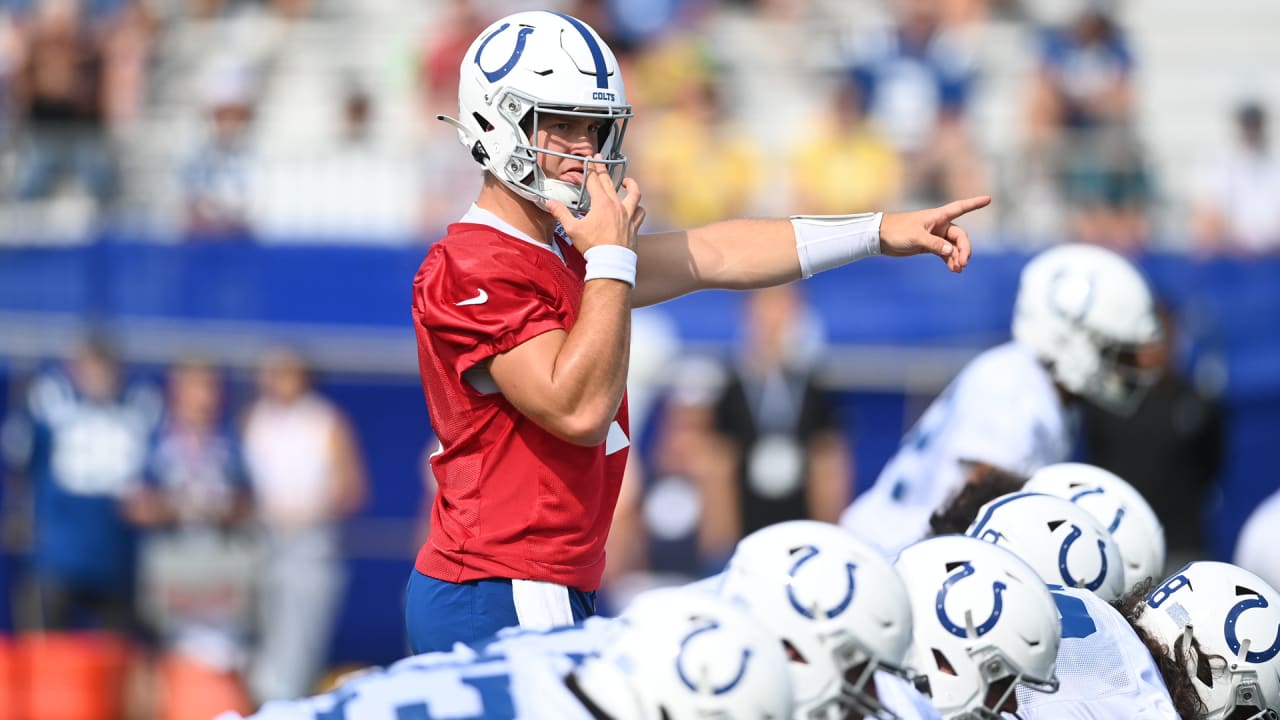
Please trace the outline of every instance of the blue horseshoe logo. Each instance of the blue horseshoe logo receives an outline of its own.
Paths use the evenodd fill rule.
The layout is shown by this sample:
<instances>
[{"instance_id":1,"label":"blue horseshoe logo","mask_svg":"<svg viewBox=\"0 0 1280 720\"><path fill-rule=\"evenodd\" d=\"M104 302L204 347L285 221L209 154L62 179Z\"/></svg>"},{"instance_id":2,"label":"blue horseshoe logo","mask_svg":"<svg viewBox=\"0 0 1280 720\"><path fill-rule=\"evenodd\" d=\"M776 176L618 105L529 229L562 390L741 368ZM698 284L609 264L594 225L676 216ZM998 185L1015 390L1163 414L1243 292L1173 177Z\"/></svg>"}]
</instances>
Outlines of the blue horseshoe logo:
<instances>
[{"instance_id":1,"label":"blue horseshoe logo","mask_svg":"<svg viewBox=\"0 0 1280 720\"><path fill-rule=\"evenodd\" d=\"M850 604L855 591L855 583L854 574L856 567L855 563L846 562L848 586L844 597L832 608L823 612L827 619L832 619L844 612ZM787 583L787 590L788 599L795 610L803 616L809 619L815 619L816 615L813 610L805 607L796 596L793 584ZM817 555L819 551L816 546L809 545L802 548L802 553L792 566L789 572L790 578L795 578L798 571L803 564Z\"/></svg>"},{"instance_id":2,"label":"blue horseshoe logo","mask_svg":"<svg viewBox=\"0 0 1280 720\"><path fill-rule=\"evenodd\" d=\"M1105 579L1108 571L1108 564L1105 541L1101 538L1097 539L1097 543L1101 558L1101 568L1097 577L1092 581L1082 584L1071 575L1067 565L1067 558L1070 548L1083 534L1082 530L1072 523L1072 530L1061 546L1058 559L1060 572L1066 586L1076 588L1083 588L1093 591L1100 587Z\"/></svg>"},{"instance_id":3,"label":"blue horseshoe logo","mask_svg":"<svg viewBox=\"0 0 1280 720\"><path fill-rule=\"evenodd\" d=\"M716 620L710 620L708 624L691 632L681 641L679 654L676 661L676 668L678 676L684 685L694 692L702 691L689 677L685 671L683 663L686 647L693 638L701 634L719 629L720 625ZM712 686L711 691L713 695L722 695L734 689L743 679L751 654L750 648L743 648L740 665L735 675L726 684L719 686Z\"/></svg>"},{"instance_id":4,"label":"blue horseshoe logo","mask_svg":"<svg viewBox=\"0 0 1280 720\"><path fill-rule=\"evenodd\" d=\"M525 48L527 36L535 30L531 27L521 27L518 32L515 49L512 54L502 66L493 72L487 71L480 64L480 58L485 48L492 39L509 27L510 23L504 23L483 40L475 54L474 61L489 82L496 82L511 72L517 63Z\"/></svg>"},{"instance_id":5,"label":"blue horseshoe logo","mask_svg":"<svg viewBox=\"0 0 1280 720\"><path fill-rule=\"evenodd\" d=\"M1270 605L1264 597L1259 597L1243 600L1238 603L1228 612L1224 627L1225 638L1228 646L1232 652L1238 654L1242 647L1242 643L1237 636L1237 622L1239 617L1244 611L1255 608L1265 608ZM1280 653L1280 627L1278 627L1276 639L1269 648L1258 652L1248 651L1245 656L1246 663L1262 663L1270 660Z\"/></svg>"},{"instance_id":6,"label":"blue horseshoe logo","mask_svg":"<svg viewBox=\"0 0 1280 720\"><path fill-rule=\"evenodd\" d=\"M1118 507L1114 518L1107 528L1109 533L1114 533L1118 528L1125 514L1125 507ZM1105 489L1100 487L1094 488L1080 492L1070 498L1071 502L1075 503L1081 498L1089 495L1098 494L1105 494Z\"/></svg>"},{"instance_id":7,"label":"blue horseshoe logo","mask_svg":"<svg viewBox=\"0 0 1280 720\"><path fill-rule=\"evenodd\" d=\"M968 639L967 629L953 622L946 613L945 606L946 596L952 586L961 580L976 573L970 562L961 562L958 572L954 572L946 578L936 597L936 613L939 621L946 630L951 634L962 639ZM1002 592L1007 589L1007 585L1000 581L994 581L992 585L994 600L992 614L975 628L977 637L981 637L993 629L997 623L1003 611L1003 603Z\"/></svg>"}]
</instances>

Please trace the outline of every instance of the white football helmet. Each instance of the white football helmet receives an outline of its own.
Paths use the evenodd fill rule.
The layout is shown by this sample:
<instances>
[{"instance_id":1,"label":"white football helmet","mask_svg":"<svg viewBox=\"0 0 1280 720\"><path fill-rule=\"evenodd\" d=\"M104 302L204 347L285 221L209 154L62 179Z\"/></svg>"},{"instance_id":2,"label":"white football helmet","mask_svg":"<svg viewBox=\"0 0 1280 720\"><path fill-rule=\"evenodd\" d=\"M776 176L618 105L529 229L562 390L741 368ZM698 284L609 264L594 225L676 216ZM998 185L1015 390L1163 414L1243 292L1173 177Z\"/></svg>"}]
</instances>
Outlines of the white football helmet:
<instances>
[{"instance_id":1,"label":"white football helmet","mask_svg":"<svg viewBox=\"0 0 1280 720\"><path fill-rule=\"evenodd\" d=\"M1013 554L994 545L960 535L943 535L918 542L902 550L895 565L907 588L914 613L914 641L911 652L912 666L928 680L917 686L930 697L944 719L1000 718L1001 709L1013 696L1018 684L1043 692L1056 692L1055 661L1062 634L1059 612L1043 580L1028 565Z\"/></svg>"},{"instance_id":2,"label":"white football helmet","mask_svg":"<svg viewBox=\"0 0 1280 720\"><path fill-rule=\"evenodd\" d=\"M1280 715L1280 593L1255 574L1226 562L1193 562L1168 578L1143 600L1137 622L1186 672L1205 707L1207 720L1277 719Z\"/></svg>"},{"instance_id":3,"label":"white football helmet","mask_svg":"<svg viewBox=\"0 0 1280 720\"><path fill-rule=\"evenodd\" d=\"M965 535L999 545L1015 553L1037 571L1046 584L1090 590L1108 602L1120 599L1125 589L1123 563L1115 543L1102 525L1083 509L1062 498L1040 493L1020 492L1001 496L984 505Z\"/></svg>"},{"instance_id":4,"label":"white football helmet","mask_svg":"<svg viewBox=\"0 0 1280 720\"><path fill-rule=\"evenodd\" d=\"M911 679L902 666L912 638L911 610L904 585L887 559L834 524L803 520L778 523L750 534L738 543L723 576L719 594L739 601L788 648L796 719L837 720L851 714L876 718L896 718L875 699L873 677L878 669Z\"/></svg>"},{"instance_id":5,"label":"white football helmet","mask_svg":"<svg viewBox=\"0 0 1280 720\"><path fill-rule=\"evenodd\" d=\"M589 658L575 674L585 694L615 720L699 720L703 718L740 718L746 720L784 720L792 714L792 695L782 641L763 628L742 606L715 595L678 588L665 588L639 594L620 617L597 657Z\"/></svg>"},{"instance_id":6,"label":"white football helmet","mask_svg":"<svg viewBox=\"0 0 1280 720\"><path fill-rule=\"evenodd\" d=\"M1107 529L1116 544L1124 566L1125 593L1147 578L1156 579L1162 577L1166 554L1165 536L1162 525L1150 505L1134 487L1115 474L1096 466L1080 463L1059 463L1037 470L1024 486L1026 491L1044 493L1069 500L1085 510Z\"/></svg>"},{"instance_id":7,"label":"white football helmet","mask_svg":"<svg viewBox=\"0 0 1280 720\"><path fill-rule=\"evenodd\" d=\"M1049 369L1056 382L1071 393L1085 397L1117 413L1131 413L1158 375L1158 370L1138 368L1133 361L1136 349L1159 340L1160 332L1150 290L1138 270L1118 254L1094 245L1061 245L1045 251L1033 258L1022 271L1012 321L1012 334L1016 341L1032 350Z\"/></svg>"},{"instance_id":8,"label":"white football helmet","mask_svg":"<svg viewBox=\"0 0 1280 720\"><path fill-rule=\"evenodd\" d=\"M576 18L553 11L529 11L512 14L488 26L469 47L460 67L459 117L436 116L457 129L460 141L485 169L517 194L545 209L547 200L554 199L579 212L586 212L590 201L585 187L546 178L537 161L540 153L583 161L584 178L590 164L604 164L617 188L625 176L627 159L620 150L627 123L632 115L616 56L594 30ZM538 130L546 115L599 117L598 149L601 160L581 158L535 146Z\"/></svg>"}]
</instances>

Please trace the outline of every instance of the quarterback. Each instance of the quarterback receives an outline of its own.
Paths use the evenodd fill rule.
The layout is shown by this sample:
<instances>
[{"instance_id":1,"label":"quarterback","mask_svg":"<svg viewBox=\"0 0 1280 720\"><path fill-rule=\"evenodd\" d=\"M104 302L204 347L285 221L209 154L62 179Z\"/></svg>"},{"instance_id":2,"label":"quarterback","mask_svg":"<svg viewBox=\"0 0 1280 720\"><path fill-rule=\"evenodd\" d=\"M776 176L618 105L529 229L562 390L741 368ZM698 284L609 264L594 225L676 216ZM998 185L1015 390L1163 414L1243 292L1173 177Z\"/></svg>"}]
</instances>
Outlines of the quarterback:
<instances>
[{"instance_id":1,"label":"quarterback","mask_svg":"<svg viewBox=\"0 0 1280 720\"><path fill-rule=\"evenodd\" d=\"M627 175L622 143L632 114L616 57L593 29L565 14L537 11L509 15L480 32L461 63L458 118L440 117L454 127L464 148L486 172L476 204L428 252L414 280L412 302L421 377L434 432L442 445L430 462L439 487L431 513L431 529L407 585L406 620L413 651L447 650L457 641L476 641L508 626L554 627L590 616L605 561L604 548L630 443L625 394L631 309L707 288L750 289L786 283L872 255L936 254L956 273L966 266L971 251L967 234L951 221L990 202L981 196L918 212L722 222L691 230L641 236L641 189Z\"/></svg>"}]
</instances>

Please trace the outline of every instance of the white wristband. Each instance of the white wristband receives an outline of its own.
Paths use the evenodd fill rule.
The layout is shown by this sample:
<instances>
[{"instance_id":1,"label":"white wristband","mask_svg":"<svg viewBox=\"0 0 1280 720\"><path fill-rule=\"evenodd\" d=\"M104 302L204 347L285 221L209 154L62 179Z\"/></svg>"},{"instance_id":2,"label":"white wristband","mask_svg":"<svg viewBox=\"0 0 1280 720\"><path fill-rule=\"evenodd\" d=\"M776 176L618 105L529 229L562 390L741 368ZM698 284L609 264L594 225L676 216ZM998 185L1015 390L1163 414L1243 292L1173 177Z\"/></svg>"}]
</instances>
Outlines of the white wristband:
<instances>
[{"instance_id":1,"label":"white wristband","mask_svg":"<svg viewBox=\"0 0 1280 720\"><path fill-rule=\"evenodd\" d=\"M617 245L597 245L586 250L583 255L587 262L584 282L596 279L612 279L624 282L634 287L636 279L637 255L631 249Z\"/></svg>"},{"instance_id":2,"label":"white wristband","mask_svg":"<svg viewBox=\"0 0 1280 720\"><path fill-rule=\"evenodd\" d=\"M794 230L798 255L803 277L808 278L819 272L844 265L867 257L880 254L880 228L883 212L848 215L815 216L811 215L791 216L791 222Z\"/></svg>"}]
</instances>

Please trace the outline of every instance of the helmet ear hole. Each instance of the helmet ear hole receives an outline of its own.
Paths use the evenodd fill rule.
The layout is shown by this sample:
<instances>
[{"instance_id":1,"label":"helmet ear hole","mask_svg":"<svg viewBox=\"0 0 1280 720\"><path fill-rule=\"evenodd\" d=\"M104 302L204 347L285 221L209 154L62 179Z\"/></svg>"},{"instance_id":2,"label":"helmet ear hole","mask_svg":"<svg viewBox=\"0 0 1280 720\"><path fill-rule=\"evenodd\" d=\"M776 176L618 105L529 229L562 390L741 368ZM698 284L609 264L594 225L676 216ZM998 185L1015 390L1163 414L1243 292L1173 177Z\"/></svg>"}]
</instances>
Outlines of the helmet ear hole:
<instances>
[{"instance_id":1,"label":"helmet ear hole","mask_svg":"<svg viewBox=\"0 0 1280 720\"><path fill-rule=\"evenodd\" d=\"M937 648L932 648L931 650L936 666L939 671L957 677L957 673L953 666L942 651Z\"/></svg>"}]
</instances>

